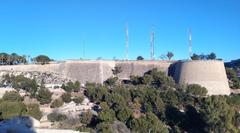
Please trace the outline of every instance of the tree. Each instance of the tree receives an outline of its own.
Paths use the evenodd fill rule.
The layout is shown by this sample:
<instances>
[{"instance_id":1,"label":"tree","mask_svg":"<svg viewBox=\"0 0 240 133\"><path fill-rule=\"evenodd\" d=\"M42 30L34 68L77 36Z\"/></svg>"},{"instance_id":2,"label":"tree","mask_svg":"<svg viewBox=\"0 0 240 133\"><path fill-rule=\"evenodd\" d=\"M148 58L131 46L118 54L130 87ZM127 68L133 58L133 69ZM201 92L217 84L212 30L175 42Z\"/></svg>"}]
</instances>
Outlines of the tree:
<instances>
[{"instance_id":1,"label":"tree","mask_svg":"<svg viewBox=\"0 0 240 133\"><path fill-rule=\"evenodd\" d=\"M62 96L62 98L63 102L68 103L70 103L72 101L71 97L71 93L64 93Z\"/></svg>"},{"instance_id":2,"label":"tree","mask_svg":"<svg viewBox=\"0 0 240 133\"><path fill-rule=\"evenodd\" d=\"M216 54L212 52L212 53L209 54L207 58L210 60L215 60L216 58Z\"/></svg>"},{"instance_id":3,"label":"tree","mask_svg":"<svg viewBox=\"0 0 240 133\"><path fill-rule=\"evenodd\" d=\"M166 60L167 58L168 57L164 54L162 54L158 57L162 60Z\"/></svg>"},{"instance_id":4,"label":"tree","mask_svg":"<svg viewBox=\"0 0 240 133\"><path fill-rule=\"evenodd\" d=\"M76 96L78 97L74 97L73 100L76 104L79 104L83 102L84 98L83 96Z\"/></svg>"},{"instance_id":5,"label":"tree","mask_svg":"<svg viewBox=\"0 0 240 133\"><path fill-rule=\"evenodd\" d=\"M11 92L7 92L3 95L2 99L5 101L10 101L12 102L17 101L15 102L19 101L22 101L22 98L18 92L14 91L9 91Z\"/></svg>"},{"instance_id":6,"label":"tree","mask_svg":"<svg viewBox=\"0 0 240 133\"><path fill-rule=\"evenodd\" d=\"M190 84L192 85L188 85L186 91L186 93L192 95L192 96L201 97L206 96L208 91L207 90L205 87L201 87L200 85L194 84Z\"/></svg>"},{"instance_id":7,"label":"tree","mask_svg":"<svg viewBox=\"0 0 240 133\"><path fill-rule=\"evenodd\" d=\"M126 108L123 108L117 112L117 116L118 120L119 120L125 123L130 117L132 115L132 111L127 107L124 107Z\"/></svg>"},{"instance_id":8,"label":"tree","mask_svg":"<svg viewBox=\"0 0 240 133\"><path fill-rule=\"evenodd\" d=\"M38 85L35 79L32 79L24 77L24 75L16 75L18 76L11 75L11 76L7 74L3 76L2 84L13 87L15 90L19 91L21 89L26 91L30 93L32 95L30 96L35 96L36 93L38 88Z\"/></svg>"},{"instance_id":9,"label":"tree","mask_svg":"<svg viewBox=\"0 0 240 133\"><path fill-rule=\"evenodd\" d=\"M238 77L237 76L237 71L236 73L235 69L230 68L226 68L226 73L229 80L229 82L230 88L235 89L239 89L240 87L240 81Z\"/></svg>"},{"instance_id":10,"label":"tree","mask_svg":"<svg viewBox=\"0 0 240 133\"><path fill-rule=\"evenodd\" d=\"M57 108L62 106L63 104L63 103L62 99L56 99L51 103L50 107L53 108Z\"/></svg>"},{"instance_id":11,"label":"tree","mask_svg":"<svg viewBox=\"0 0 240 133\"><path fill-rule=\"evenodd\" d=\"M118 78L116 77L111 77L113 78L109 78L103 83L106 85L111 86L115 85L118 80Z\"/></svg>"},{"instance_id":12,"label":"tree","mask_svg":"<svg viewBox=\"0 0 240 133\"><path fill-rule=\"evenodd\" d=\"M106 104L108 103L102 102L100 105L101 109L102 109L98 116L99 119L103 122L110 122L110 123L114 121L115 119L115 114L114 110L110 109L108 105Z\"/></svg>"},{"instance_id":13,"label":"tree","mask_svg":"<svg viewBox=\"0 0 240 133\"><path fill-rule=\"evenodd\" d=\"M172 77L167 76L164 72L159 71L155 68L145 73L143 77L147 76L147 75L152 77L152 79L149 77L147 78L152 80L149 80L150 83L151 81L151 86L155 87L156 88L162 89L163 90L167 90L173 88L175 86L175 82Z\"/></svg>"},{"instance_id":14,"label":"tree","mask_svg":"<svg viewBox=\"0 0 240 133\"><path fill-rule=\"evenodd\" d=\"M33 57L33 62L43 64L41 65L47 64L51 61L52 61L48 56L44 55L40 55L38 56L34 58Z\"/></svg>"},{"instance_id":15,"label":"tree","mask_svg":"<svg viewBox=\"0 0 240 133\"><path fill-rule=\"evenodd\" d=\"M54 112L52 113L50 113L47 117L49 121L53 122L57 121L57 122L65 120L67 117L66 115Z\"/></svg>"},{"instance_id":16,"label":"tree","mask_svg":"<svg viewBox=\"0 0 240 133\"><path fill-rule=\"evenodd\" d=\"M113 70L112 69L113 75L115 75L116 78L118 74L122 72L122 71L121 67L115 66Z\"/></svg>"},{"instance_id":17,"label":"tree","mask_svg":"<svg viewBox=\"0 0 240 133\"><path fill-rule=\"evenodd\" d=\"M152 113L147 113L146 116L143 116L137 119L135 119L131 120L130 124L130 128L134 131L141 133L152 132L164 133L168 133L169 132L166 125L157 118L157 116L156 116Z\"/></svg>"},{"instance_id":18,"label":"tree","mask_svg":"<svg viewBox=\"0 0 240 133\"><path fill-rule=\"evenodd\" d=\"M101 122L103 123L99 123L96 127L96 131L100 133L113 133L113 130L110 123L106 122Z\"/></svg>"},{"instance_id":19,"label":"tree","mask_svg":"<svg viewBox=\"0 0 240 133\"><path fill-rule=\"evenodd\" d=\"M98 102L105 100L105 98L106 98L108 94L108 90L107 90L106 86L98 85L93 85L87 84L86 87L86 93L85 93L86 95L91 101Z\"/></svg>"},{"instance_id":20,"label":"tree","mask_svg":"<svg viewBox=\"0 0 240 133\"><path fill-rule=\"evenodd\" d=\"M139 56L138 55L137 60L143 60L145 59L141 56Z\"/></svg>"},{"instance_id":21,"label":"tree","mask_svg":"<svg viewBox=\"0 0 240 133\"><path fill-rule=\"evenodd\" d=\"M52 99L51 100L52 94L49 90L45 88L40 88L42 89L39 89L37 95L36 96L37 100L41 103L39 104L49 104L50 103Z\"/></svg>"},{"instance_id":22,"label":"tree","mask_svg":"<svg viewBox=\"0 0 240 133\"><path fill-rule=\"evenodd\" d=\"M4 101L0 103L0 118L3 119L10 119L14 117L25 115L27 111L26 105L25 105L21 102L14 102L8 101Z\"/></svg>"},{"instance_id":23,"label":"tree","mask_svg":"<svg viewBox=\"0 0 240 133\"><path fill-rule=\"evenodd\" d=\"M90 124L93 118L93 115L89 109L87 112L83 112L80 116L80 118L79 118L81 123L88 125Z\"/></svg>"},{"instance_id":24,"label":"tree","mask_svg":"<svg viewBox=\"0 0 240 133\"><path fill-rule=\"evenodd\" d=\"M198 55L194 53L191 57L192 60L200 60L200 59L199 55Z\"/></svg>"},{"instance_id":25,"label":"tree","mask_svg":"<svg viewBox=\"0 0 240 133\"><path fill-rule=\"evenodd\" d=\"M236 112L234 110L228 103L227 105L227 101L226 97L222 96L213 96L203 99L203 100L199 111L204 121L205 121L207 125L205 129L209 132L237 132L237 128L234 126L232 122L234 118Z\"/></svg>"},{"instance_id":26,"label":"tree","mask_svg":"<svg viewBox=\"0 0 240 133\"><path fill-rule=\"evenodd\" d=\"M79 92L80 88L80 83L81 82L77 81L74 83L70 81L71 82L69 82L65 85L64 83L61 88L65 90L65 91L70 93L70 92L74 91L75 92Z\"/></svg>"},{"instance_id":27,"label":"tree","mask_svg":"<svg viewBox=\"0 0 240 133\"><path fill-rule=\"evenodd\" d=\"M99 116L99 119L103 122L108 122L112 123L115 119L115 114L114 110L110 109L109 110L105 110L100 112L98 118Z\"/></svg>"},{"instance_id":28,"label":"tree","mask_svg":"<svg viewBox=\"0 0 240 133\"><path fill-rule=\"evenodd\" d=\"M27 106L27 110L26 114L31 116L38 120L40 120L42 117L42 112L41 112L38 104L30 104L28 105Z\"/></svg>"},{"instance_id":29,"label":"tree","mask_svg":"<svg viewBox=\"0 0 240 133\"><path fill-rule=\"evenodd\" d=\"M168 52L167 55L168 59L171 60L174 55L172 52Z\"/></svg>"}]
</instances>

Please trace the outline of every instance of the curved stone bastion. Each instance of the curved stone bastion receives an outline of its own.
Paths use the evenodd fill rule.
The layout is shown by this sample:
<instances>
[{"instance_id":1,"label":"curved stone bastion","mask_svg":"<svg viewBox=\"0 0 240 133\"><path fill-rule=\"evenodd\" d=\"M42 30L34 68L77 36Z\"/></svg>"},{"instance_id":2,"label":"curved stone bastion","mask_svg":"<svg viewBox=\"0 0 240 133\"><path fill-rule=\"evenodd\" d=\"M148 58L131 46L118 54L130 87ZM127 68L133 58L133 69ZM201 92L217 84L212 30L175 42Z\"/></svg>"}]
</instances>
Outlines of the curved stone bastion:
<instances>
[{"instance_id":1,"label":"curved stone bastion","mask_svg":"<svg viewBox=\"0 0 240 133\"><path fill-rule=\"evenodd\" d=\"M230 93L230 89L228 83L228 81L223 61L211 60L200 60L196 61L180 61L176 63L174 69L175 67L174 78L177 83L184 84L198 84L202 86L207 88L208 92L208 95L229 95Z\"/></svg>"}]
</instances>

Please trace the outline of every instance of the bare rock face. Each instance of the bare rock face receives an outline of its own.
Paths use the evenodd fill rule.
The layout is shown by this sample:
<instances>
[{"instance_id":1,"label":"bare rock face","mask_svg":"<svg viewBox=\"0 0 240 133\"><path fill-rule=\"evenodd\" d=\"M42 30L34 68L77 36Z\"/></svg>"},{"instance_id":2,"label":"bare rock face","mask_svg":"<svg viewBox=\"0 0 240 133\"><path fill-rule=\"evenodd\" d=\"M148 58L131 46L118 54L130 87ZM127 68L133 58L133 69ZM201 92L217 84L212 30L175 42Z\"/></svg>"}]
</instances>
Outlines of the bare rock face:
<instances>
[{"instance_id":1,"label":"bare rock face","mask_svg":"<svg viewBox=\"0 0 240 133\"><path fill-rule=\"evenodd\" d=\"M0 72L0 80L1 78L1 77L7 74L16 76L18 75L22 75L27 78L33 79L37 79L36 80L39 85L42 81L43 80L45 84L61 84L65 83L69 81L71 81L71 79L57 73L50 72L46 72L30 71L15 71L3 70L1 71Z\"/></svg>"},{"instance_id":2,"label":"bare rock face","mask_svg":"<svg viewBox=\"0 0 240 133\"><path fill-rule=\"evenodd\" d=\"M129 129L127 128L125 124L119 121L114 121L113 125L112 123L112 128L114 133L131 133Z\"/></svg>"}]
</instances>

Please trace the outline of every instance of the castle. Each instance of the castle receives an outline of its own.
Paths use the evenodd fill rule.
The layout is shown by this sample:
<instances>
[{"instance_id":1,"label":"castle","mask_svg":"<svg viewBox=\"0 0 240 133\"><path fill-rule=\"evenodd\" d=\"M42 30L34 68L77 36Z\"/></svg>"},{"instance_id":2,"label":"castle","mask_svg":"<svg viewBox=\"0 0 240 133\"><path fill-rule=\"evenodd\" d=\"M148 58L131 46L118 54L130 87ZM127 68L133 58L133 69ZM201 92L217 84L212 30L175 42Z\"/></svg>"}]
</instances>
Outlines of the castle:
<instances>
[{"instance_id":1,"label":"castle","mask_svg":"<svg viewBox=\"0 0 240 133\"><path fill-rule=\"evenodd\" d=\"M207 88L209 95L229 95L230 91L223 61L213 60L208 60L186 61L100 61L79 61L75 61L67 61L42 65L38 65L34 64L26 65L0 66L0 71L9 71L24 72L35 71L43 73L48 72L55 73L73 80L77 80L83 83L90 82L103 83L107 79L114 76L112 70L116 67L121 67L122 72L117 75L119 79L126 80L132 75L137 75L142 76L146 72L156 67L159 70L171 75L177 83L182 84L198 84Z\"/></svg>"}]
</instances>

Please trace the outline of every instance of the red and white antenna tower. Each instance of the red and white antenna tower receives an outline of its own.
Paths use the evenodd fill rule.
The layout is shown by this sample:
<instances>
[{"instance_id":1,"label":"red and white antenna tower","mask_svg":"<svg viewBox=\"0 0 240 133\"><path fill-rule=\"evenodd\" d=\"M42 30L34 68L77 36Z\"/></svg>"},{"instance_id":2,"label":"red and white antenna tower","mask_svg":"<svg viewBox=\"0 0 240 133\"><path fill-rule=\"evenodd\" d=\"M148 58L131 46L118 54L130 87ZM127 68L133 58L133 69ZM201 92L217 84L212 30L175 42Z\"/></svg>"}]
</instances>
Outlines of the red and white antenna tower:
<instances>
[{"instance_id":1,"label":"red and white antenna tower","mask_svg":"<svg viewBox=\"0 0 240 133\"><path fill-rule=\"evenodd\" d=\"M189 59L191 59L192 55L192 31L190 27L189 29Z\"/></svg>"},{"instance_id":2,"label":"red and white antenna tower","mask_svg":"<svg viewBox=\"0 0 240 133\"><path fill-rule=\"evenodd\" d=\"M154 36L155 32L154 34L153 27L150 35L150 56L151 60L154 60L154 55L155 57L154 52L154 38L155 40Z\"/></svg>"},{"instance_id":3,"label":"red and white antenna tower","mask_svg":"<svg viewBox=\"0 0 240 133\"><path fill-rule=\"evenodd\" d=\"M126 41L125 43L126 47L125 45L126 48L125 55L125 60L128 60L128 50L129 40L128 27L128 23L126 23L125 32L126 36L126 40L124 41Z\"/></svg>"}]
</instances>

